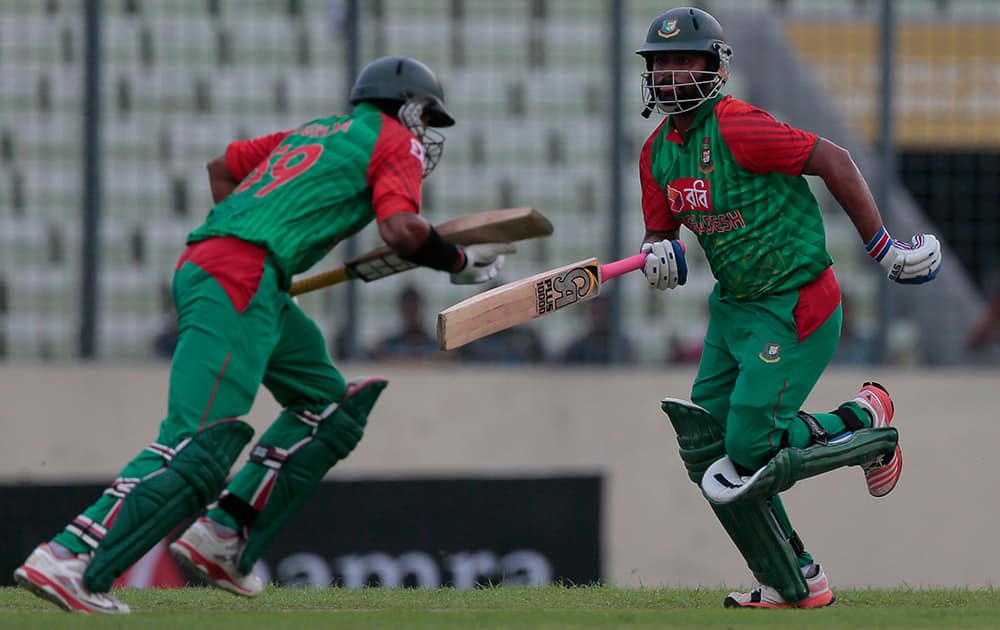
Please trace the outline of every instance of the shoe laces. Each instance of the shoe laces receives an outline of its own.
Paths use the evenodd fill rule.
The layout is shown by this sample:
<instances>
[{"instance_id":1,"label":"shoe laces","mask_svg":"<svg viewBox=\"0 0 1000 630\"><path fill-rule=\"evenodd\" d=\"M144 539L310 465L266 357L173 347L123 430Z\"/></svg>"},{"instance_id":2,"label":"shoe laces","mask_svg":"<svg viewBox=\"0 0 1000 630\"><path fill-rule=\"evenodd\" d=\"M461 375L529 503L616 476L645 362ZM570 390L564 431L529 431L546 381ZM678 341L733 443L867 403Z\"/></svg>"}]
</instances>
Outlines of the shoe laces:
<instances>
[{"instance_id":1,"label":"shoe laces","mask_svg":"<svg viewBox=\"0 0 1000 630\"><path fill-rule=\"evenodd\" d=\"M875 458L864 464L861 465L862 469L865 473L869 473L885 467L890 462L885 461L886 455L884 454L878 454Z\"/></svg>"}]
</instances>

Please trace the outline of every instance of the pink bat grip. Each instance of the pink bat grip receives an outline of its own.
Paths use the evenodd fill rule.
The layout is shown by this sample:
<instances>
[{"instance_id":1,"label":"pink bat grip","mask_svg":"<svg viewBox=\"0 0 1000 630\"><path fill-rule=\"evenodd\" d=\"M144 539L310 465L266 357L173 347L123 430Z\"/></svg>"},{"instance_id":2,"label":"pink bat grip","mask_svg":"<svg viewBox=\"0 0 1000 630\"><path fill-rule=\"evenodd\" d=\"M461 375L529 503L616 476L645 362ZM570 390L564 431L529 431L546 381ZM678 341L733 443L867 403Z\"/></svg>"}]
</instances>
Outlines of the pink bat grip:
<instances>
[{"instance_id":1,"label":"pink bat grip","mask_svg":"<svg viewBox=\"0 0 1000 630\"><path fill-rule=\"evenodd\" d=\"M647 254L641 253L616 261L600 265L602 283L623 274L643 268Z\"/></svg>"}]
</instances>

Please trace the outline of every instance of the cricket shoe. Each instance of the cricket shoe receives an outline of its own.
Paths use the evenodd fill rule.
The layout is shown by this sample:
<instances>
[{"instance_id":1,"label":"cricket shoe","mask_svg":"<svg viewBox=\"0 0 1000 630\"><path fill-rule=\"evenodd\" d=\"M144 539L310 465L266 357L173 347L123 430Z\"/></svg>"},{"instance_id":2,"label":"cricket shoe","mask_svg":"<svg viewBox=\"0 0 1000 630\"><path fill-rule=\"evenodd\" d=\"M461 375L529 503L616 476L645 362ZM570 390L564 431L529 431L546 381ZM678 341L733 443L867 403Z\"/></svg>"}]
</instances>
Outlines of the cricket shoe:
<instances>
[{"instance_id":1,"label":"cricket shoe","mask_svg":"<svg viewBox=\"0 0 1000 630\"><path fill-rule=\"evenodd\" d=\"M760 585L746 593L734 592L730 593L724 601L724 606L728 608L816 608L831 605L835 600L835 596L829 586L829 582L820 564L812 564L802 568L809 590L809 595L804 599L795 603L787 602L772 586ZM809 577L810 572L813 576Z\"/></svg>"},{"instance_id":2,"label":"cricket shoe","mask_svg":"<svg viewBox=\"0 0 1000 630\"><path fill-rule=\"evenodd\" d=\"M893 454L889 456L882 454L862 466L870 494L875 497L883 497L893 490L901 476L902 458L900 446L897 444ZM894 405L886 389L880 384L873 382L866 382L852 401L857 404L869 414L872 420L872 428L881 428L889 426L894 414Z\"/></svg>"},{"instance_id":3,"label":"cricket shoe","mask_svg":"<svg viewBox=\"0 0 1000 630\"><path fill-rule=\"evenodd\" d=\"M240 596L255 597L263 591L263 582L257 575L242 573L238 567L238 560L244 545L244 540L235 534L227 536L218 534L209 518L201 517L168 547L174 559L194 572L212 585Z\"/></svg>"},{"instance_id":4,"label":"cricket shoe","mask_svg":"<svg viewBox=\"0 0 1000 630\"><path fill-rule=\"evenodd\" d=\"M56 555L49 543L43 543L37 547L14 573L14 579L21 586L41 598L50 601L66 611L79 611L87 613L123 614L130 612L129 606L105 593L95 593L88 590L83 583L83 575L90 560L89 555L83 554L64 558Z\"/></svg>"}]
</instances>

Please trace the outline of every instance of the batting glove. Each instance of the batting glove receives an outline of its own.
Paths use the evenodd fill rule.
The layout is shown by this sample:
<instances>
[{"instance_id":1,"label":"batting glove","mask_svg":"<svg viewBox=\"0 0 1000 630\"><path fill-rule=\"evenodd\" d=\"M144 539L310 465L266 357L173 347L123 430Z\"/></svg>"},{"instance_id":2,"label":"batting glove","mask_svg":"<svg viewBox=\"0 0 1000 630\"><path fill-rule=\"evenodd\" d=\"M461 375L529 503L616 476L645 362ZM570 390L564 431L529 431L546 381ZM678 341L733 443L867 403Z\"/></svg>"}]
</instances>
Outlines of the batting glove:
<instances>
[{"instance_id":1,"label":"batting glove","mask_svg":"<svg viewBox=\"0 0 1000 630\"><path fill-rule=\"evenodd\" d=\"M475 284L485 282L493 278L497 275L505 260L504 254L512 253L516 250L512 243L487 243L485 244L468 245L463 247L466 260L463 269L451 275L451 283L456 284Z\"/></svg>"},{"instance_id":2,"label":"batting glove","mask_svg":"<svg viewBox=\"0 0 1000 630\"><path fill-rule=\"evenodd\" d=\"M680 240L666 240L643 244L640 252L647 254L643 270L649 285L659 290L672 289L679 285L685 284L687 277L687 269L684 246Z\"/></svg>"},{"instance_id":3,"label":"batting glove","mask_svg":"<svg viewBox=\"0 0 1000 630\"><path fill-rule=\"evenodd\" d=\"M940 270L942 257L939 243L935 236L930 234L919 234L914 236L909 244L893 239L883 226L867 244L866 249L870 257L879 262L886 271L889 279L901 284L922 284L934 279Z\"/></svg>"}]
</instances>

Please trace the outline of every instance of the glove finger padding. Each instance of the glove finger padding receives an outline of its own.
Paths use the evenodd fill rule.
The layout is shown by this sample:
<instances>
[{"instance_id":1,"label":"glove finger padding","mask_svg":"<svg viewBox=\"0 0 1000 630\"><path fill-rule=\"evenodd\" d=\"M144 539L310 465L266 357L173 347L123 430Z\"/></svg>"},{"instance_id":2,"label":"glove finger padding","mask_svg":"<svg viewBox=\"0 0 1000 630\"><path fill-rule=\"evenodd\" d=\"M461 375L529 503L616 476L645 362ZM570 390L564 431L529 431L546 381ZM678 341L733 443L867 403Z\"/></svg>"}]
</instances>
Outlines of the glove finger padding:
<instances>
[{"instance_id":1,"label":"glove finger padding","mask_svg":"<svg viewBox=\"0 0 1000 630\"><path fill-rule=\"evenodd\" d=\"M500 269L503 265L505 261L505 256L501 254L496 257L491 263L484 267L485 277L482 281L491 280L498 275Z\"/></svg>"},{"instance_id":2,"label":"glove finger padding","mask_svg":"<svg viewBox=\"0 0 1000 630\"><path fill-rule=\"evenodd\" d=\"M504 254L511 253L517 250L512 243L485 243L483 244L469 245L464 247L466 262L465 266L461 271L451 274L451 280L453 284L472 284L485 282L496 277L505 260Z\"/></svg>"},{"instance_id":3,"label":"glove finger padding","mask_svg":"<svg viewBox=\"0 0 1000 630\"><path fill-rule=\"evenodd\" d=\"M683 245L680 241L667 240L644 244L640 252L647 253L643 270L649 285L660 290L671 289L686 282L687 270Z\"/></svg>"},{"instance_id":4,"label":"glove finger padding","mask_svg":"<svg viewBox=\"0 0 1000 630\"><path fill-rule=\"evenodd\" d=\"M940 268L941 260L940 244L934 235L915 235L909 245L898 244L898 255L889 270L889 278L901 283L910 284L916 284L930 281L936 276Z\"/></svg>"}]
</instances>

